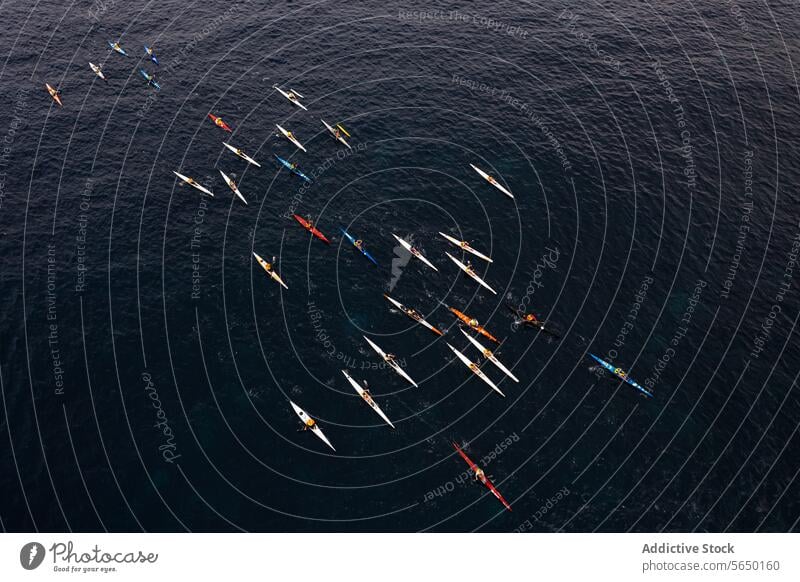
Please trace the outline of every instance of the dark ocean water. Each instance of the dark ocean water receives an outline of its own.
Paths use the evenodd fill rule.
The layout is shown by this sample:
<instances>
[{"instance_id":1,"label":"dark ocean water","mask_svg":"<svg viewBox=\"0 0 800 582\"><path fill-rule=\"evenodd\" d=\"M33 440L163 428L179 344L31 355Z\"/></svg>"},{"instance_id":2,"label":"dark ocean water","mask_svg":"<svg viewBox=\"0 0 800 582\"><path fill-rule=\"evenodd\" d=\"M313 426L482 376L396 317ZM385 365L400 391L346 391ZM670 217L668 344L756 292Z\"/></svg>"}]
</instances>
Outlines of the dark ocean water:
<instances>
[{"instance_id":1,"label":"dark ocean water","mask_svg":"<svg viewBox=\"0 0 800 582\"><path fill-rule=\"evenodd\" d=\"M798 528L798 280L798 39L799 21L794 3L660 2L437 4L380 2L107 2L2 2L1 136L0 524L6 531L471 531L787 531ZM482 367L507 395L503 399L454 361L446 341L477 359L440 300L474 316L504 342L497 355L522 381L515 385L490 364ZM458 273L437 230L471 240L495 260L475 265L499 294L495 297ZM451 440L481 462L515 510L510 514L480 486L465 480ZM505 303L523 304L562 332L561 341L513 326ZM654 392L652 400L594 370L589 351L613 361ZM339 371L346 367L369 386L398 430L390 430L356 395ZM398 356L419 389L377 365L362 333ZM385 291L449 332L441 339L387 308ZM298 429L289 398L317 418L338 452ZM334 244L326 248L284 215L295 210L314 216ZM309 188L274 164L273 153L297 162L316 179ZM436 274L398 247L391 233L411 239L440 269ZM379 269L341 241L340 226L363 238ZM251 257L277 258L288 292L269 279ZM469 162L492 172L515 193L513 201L476 176ZM319 118L348 127L352 152L333 142ZM212 199L176 182L172 170L193 176L217 194ZM309 111L299 110L271 88L276 83L301 91ZM309 151L303 154L274 134L276 122L296 133ZM249 203L246 207L226 190L217 169L234 176ZM252 168L222 147L226 139L262 163ZM157 93L138 75L139 66L156 73L163 89ZM53 105L43 83L61 87L64 108ZM220 114L235 130L229 136L205 117ZM130 58L110 52L105 41L119 39ZM155 46L159 67L144 59L142 44ZM87 62L101 65L109 82L95 77Z\"/></svg>"}]
</instances>

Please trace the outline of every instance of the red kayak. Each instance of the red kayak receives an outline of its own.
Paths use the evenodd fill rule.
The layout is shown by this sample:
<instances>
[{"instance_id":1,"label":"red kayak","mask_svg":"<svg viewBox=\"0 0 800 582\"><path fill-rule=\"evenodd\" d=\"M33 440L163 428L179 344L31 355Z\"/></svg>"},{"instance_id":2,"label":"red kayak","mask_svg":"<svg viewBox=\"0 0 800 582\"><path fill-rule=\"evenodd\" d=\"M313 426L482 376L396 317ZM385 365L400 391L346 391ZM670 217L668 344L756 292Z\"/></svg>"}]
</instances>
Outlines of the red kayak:
<instances>
[{"instance_id":1,"label":"red kayak","mask_svg":"<svg viewBox=\"0 0 800 582\"><path fill-rule=\"evenodd\" d=\"M215 124L223 129L228 132L232 132L232 130L222 119L222 118L209 113L208 116Z\"/></svg>"},{"instance_id":2,"label":"red kayak","mask_svg":"<svg viewBox=\"0 0 800 582\"><path fill-rule=\"evenodd\" d=\"M466 455L456 443L452 444L461 457L466 461L470 468L475 474L476 478L483 483L500 502L511 512L511 506L503 497L480 468Z\"/></svg>"},{"instance_id":3,"label":"red kayak","mask_svg":"<svg viewBox=\"0 0 800 582\"><path fill-rule=\"evenodd\" d=\"M292 215L296 221L313 235L327 244L330 244L330 242L324 234L315 227L307 220L301 216L297 214Z\"/></svg>"}]
</instances>

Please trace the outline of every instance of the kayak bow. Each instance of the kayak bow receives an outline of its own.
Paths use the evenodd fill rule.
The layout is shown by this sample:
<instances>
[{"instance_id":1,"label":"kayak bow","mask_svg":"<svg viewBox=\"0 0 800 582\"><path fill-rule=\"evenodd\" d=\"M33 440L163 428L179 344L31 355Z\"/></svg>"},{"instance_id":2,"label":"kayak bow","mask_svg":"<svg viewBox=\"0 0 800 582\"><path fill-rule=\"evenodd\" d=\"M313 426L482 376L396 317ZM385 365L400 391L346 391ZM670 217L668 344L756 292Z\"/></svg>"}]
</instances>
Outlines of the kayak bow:
<instances>
[{"instance_id":1,"label":"kayak bow","mask_svg":"<svg viewBox=\"0 0 800 582\"><path fill-rule=\"evenodd\" d=\"M364 335L364 338L369 344L393 370L414 386L418 387L417 383L406 373L394 359L390 359L386 353L378 346Z\"/></svg>"},{"instance_id":2,"label":"kayak bow","mask_svg":"<svg viewBox=\"0 0 800 582\"><path fill-rule=\"evenodd\" d=\"M395 427L388 417L384 413L372 397L370 393L366 390L355 380L348 374L346 370L341 370L344 375L359 395L382 419L394 429Z\"/></svg>"},{"instance_id":3,"label":"kayak bow","mask_svg":"<svg viewBox=\"0 0 800 582\"><path fill-rule=\"evenodd\" d=\"M383 296L400 311L418 323L442 337L444 333L426 321L416 310L407 307L392 298L386 294Z\"/></svg>"},{"instance_id":4,"label":"kayak bow","mask_svg":"<svg viewBox=\"0 0 800 582\"><path fill-rule=\"evenodd\" d=\"M649 397L653 397L654 395L629 377L627 373L620 368L616 368L609 363L590 353L589 355L595 360L604 368L620 379L631 385L644 394Z\"/></svg>"},{"instance_id":5,"label":"kayak bow","mask_svg":"<svg viewBox=\"0 0 800 582\"><path fill-rule=\"evenodd\" d=\"M392 233L392 236L409 252L414 256L421 260L425 264L431 268L438 272L438 268L433 265L427 258L423 256L421 252L409 243L403 239Z\"/></svg>"},{"instance_id":6,"label":"kayak bow","mask_svg":"<svg viewBox=\"0 0 800 582\"><path fill-rule=\"evenodd\" d=\"M451 243L456 246L492 264L493 260L487 256L479 252L473 248L465 241L460 241L444 233L439 232L439 234Z\"/></svg>"},{"instance_id":7,"label":"kayak bow","mask_svg":"<svg viewBox=\"0 0 800 582\"><path fill-rule=\"evenodd\" d=\"M502 396L505 397L505 394L481 371L477 363L473 362L463 354L447 342L448 346L464 365L493 389Z\"/></svg>"},{"instance_id":8,"label":"kayak bow","mask_svg":"<svg viewBox=\"0 0 800 582\"><path fill-rule=\"evenodd\" d=\"M476 479L482 482L501 503L505 506L507 510L511 511L511 506L503 497L488 478L484 474L483 470L478 467L462 450L454 441L453 445L455 449L462 458L468 464L470 469L475 475Z\"/></svg>"},{"instance_id":9,"label":"kayak bow","mask_svg":"<svg viewBox=\"0 0 800 582\"><path fill-rule=\"evenodd\" d=\"M290 403L295 412L300 419L304 426L304 429L309 429L319 438L333 450L335 451L335 449L316 422L301 408L293 402L291 400Z\"/></svg>"},{"instance_id":10,"label":"kayak bow","mask_svg":"<svg viewBox=\"0 0 800 582\"><path fill-rule=\"evenodd\" d=\"M494 294L496 295L497 293L494 289L487 284L484 280L475 273L473 269L469 267L454 257L449 253L446 252L447 256L463 271L474 280Z\"/></svg>"}]
</instances>

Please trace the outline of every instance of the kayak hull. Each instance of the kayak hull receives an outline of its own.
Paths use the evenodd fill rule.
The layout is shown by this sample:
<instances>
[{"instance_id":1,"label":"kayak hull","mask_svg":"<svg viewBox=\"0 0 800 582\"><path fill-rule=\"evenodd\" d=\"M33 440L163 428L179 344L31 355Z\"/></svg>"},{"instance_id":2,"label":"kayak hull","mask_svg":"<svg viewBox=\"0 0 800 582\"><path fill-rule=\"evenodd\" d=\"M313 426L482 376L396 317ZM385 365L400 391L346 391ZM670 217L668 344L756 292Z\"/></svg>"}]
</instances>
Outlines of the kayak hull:
<instances>
[{"instance_id":1,"label":"kayak hull","mask_svg":"<svg viewBox=\"0 0 800 582\"><path fill-rule=\"evenodd\" d=\"M325 243L330 244L329 239L320 231L315 227L312 226L306 219L296 213L291 216L304 228L314 236Z\"/></svg>"}]
</instances>

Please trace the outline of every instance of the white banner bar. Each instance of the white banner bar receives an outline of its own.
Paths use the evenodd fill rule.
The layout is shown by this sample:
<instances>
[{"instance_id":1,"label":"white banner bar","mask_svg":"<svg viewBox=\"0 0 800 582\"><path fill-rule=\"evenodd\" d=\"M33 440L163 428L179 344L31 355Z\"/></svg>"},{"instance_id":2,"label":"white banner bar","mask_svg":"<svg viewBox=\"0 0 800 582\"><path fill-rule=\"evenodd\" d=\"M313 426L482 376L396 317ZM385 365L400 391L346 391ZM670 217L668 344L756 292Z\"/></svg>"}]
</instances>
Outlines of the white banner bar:
<instances>
[{"instance_id":1,"label":"white banner bar","mask_svg":"<svg viewBox=\"0 0 800 582\"><path fill-rule=\"evenodd\" d=\"M121 581L181 579L195 582L209 580L318 580L326 582L408 582L410 576L424 580L448 580L464 576L483 577L493 580L584 580L599 581L679 580L758 581L800 580L800 536L789 534L357 534L5 534L0 537L0 574L2 580L101 579Z\"/></svg>"}]
</instances>

